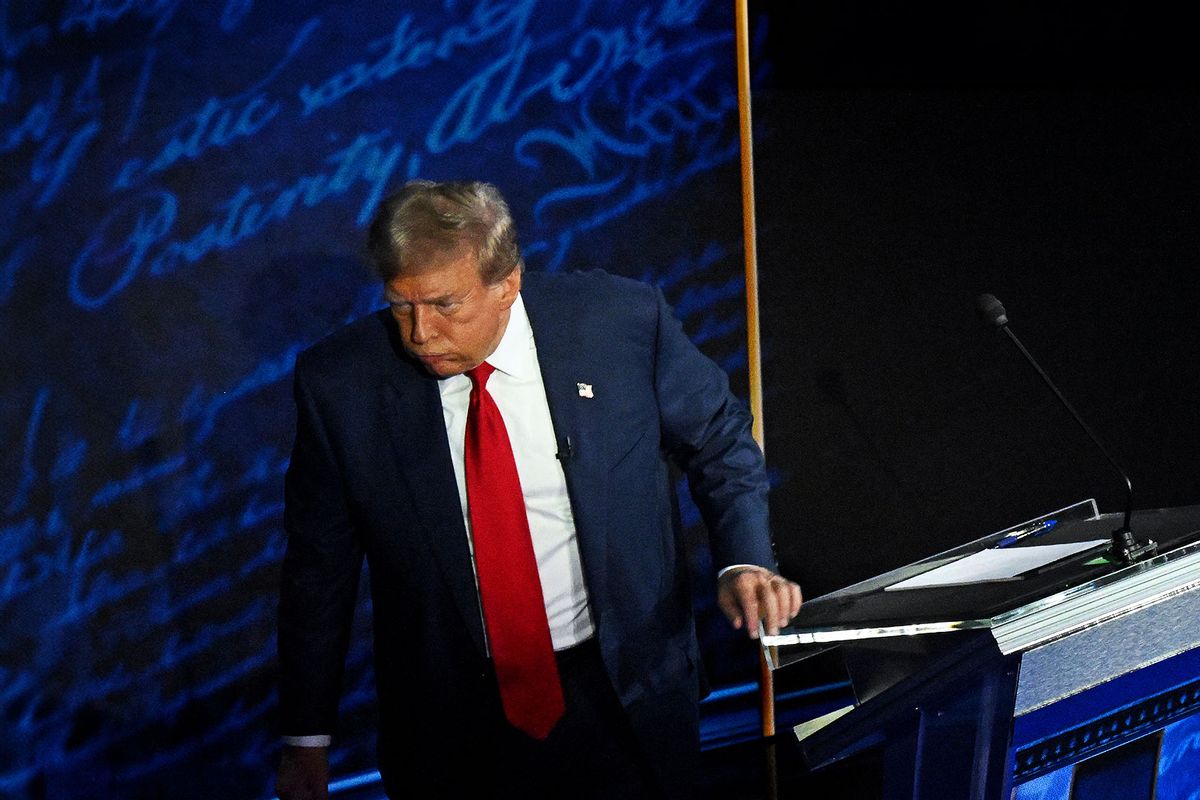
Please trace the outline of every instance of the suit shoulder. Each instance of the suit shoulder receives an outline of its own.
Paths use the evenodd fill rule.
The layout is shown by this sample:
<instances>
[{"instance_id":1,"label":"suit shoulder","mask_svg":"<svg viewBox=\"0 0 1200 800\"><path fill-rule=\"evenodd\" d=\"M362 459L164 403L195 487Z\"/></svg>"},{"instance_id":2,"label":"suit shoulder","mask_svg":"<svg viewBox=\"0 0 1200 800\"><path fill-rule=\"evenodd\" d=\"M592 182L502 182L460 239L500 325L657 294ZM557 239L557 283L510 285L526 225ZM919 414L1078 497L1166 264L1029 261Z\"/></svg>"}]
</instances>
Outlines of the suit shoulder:
<instances>
[{"instance_id":1,"label":"suit shoulder","mask_svg":"<svg viewBox=\"0 0 1200 800\"><path fill-rule=\"evenodd\" d=\"M359 366L373 363L393 352L390 330L390 318L386 310L381 310L355 320L327 335L300 353L296 365L297 373L311 375L345 374Z\"/></svg>"},{"instance_id":2,"label":"suit shoulder","mask_svg":"<svg viewBox=\"0 0 1200 800\"><path fill-rule=\"evenodd\" d=\"M659 293L656 287L641 281L612 274L600 269L586 271L555 273L527 273L525 277L525 288L561 308L597 308L611 313L617 309L648 310L655 308L658 302Z\"/></svg>"}]
</instances>

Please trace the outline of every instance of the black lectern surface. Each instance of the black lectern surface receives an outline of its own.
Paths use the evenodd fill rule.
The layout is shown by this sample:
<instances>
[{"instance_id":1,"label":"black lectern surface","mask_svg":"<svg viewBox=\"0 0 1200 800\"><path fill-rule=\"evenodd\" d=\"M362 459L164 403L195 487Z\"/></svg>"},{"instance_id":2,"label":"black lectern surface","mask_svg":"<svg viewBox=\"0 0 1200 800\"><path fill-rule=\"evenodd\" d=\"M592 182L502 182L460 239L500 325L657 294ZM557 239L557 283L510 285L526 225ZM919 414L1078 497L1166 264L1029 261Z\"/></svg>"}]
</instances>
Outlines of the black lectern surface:
<instances>
[{"instance_id":1,"label":"black lectern surface","mask_svg":"<svg viewBox=\"0 0 1200 800\"><path fill-rule=\"evenodd\" d=\"M1147 736L1162 736L1200 709L1200 505L1134 512L1131 527L1139 539L1158 541L1159 555L1131 565L1107 559L1111 534L1124 523L1122 514L1101 514L1089 499L809 602L789 628L761 639L771 666L777 669L836 647L854 688L856 705L797 727L796 734L809 765L817 767L879 745L885 753L885 798L992 800L1034 797L1035 782L1099 758L1140 764L1134 745Z\"/></svg>"},{"instance_id":2,"label":"black lectern surface","mask_svg":"<svg viewBox=\"0 0 1200 800\"><path fill-rule=\"evenodd\" d=\"M1105 556L1112 532L1122 525L1122 513L1100 514L1093 500L1085 500L832 593L807 601L792 624L777 636L765 636L763 645L807 645L872 638L994 627L998 622L1011 620L1010 614L1042 608L1037 604L1063 599L1063 592L1083 592L1170 559L1163 556L1132 566L1110 561ZM963 582L955 580L903 589L904 583L975 556L1033 554L1035 549L1067 554L1007 576ZM1133 512L1133 528L1139 539L1154 539L1164 555L1200 538L1200 505ZM802 648L787 655L782 664L809 654ZM1073 552L1069 546L1089 543L1093 545Z\"/></svg>"}]
</instances>

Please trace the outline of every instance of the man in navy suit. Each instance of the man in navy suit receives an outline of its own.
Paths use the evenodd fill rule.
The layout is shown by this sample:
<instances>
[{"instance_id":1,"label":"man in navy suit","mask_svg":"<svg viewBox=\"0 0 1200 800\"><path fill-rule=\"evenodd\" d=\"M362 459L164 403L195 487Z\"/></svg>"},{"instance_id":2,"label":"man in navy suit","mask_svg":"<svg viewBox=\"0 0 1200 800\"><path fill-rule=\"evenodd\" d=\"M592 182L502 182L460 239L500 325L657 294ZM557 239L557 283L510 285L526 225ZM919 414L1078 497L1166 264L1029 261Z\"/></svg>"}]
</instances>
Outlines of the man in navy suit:
<instances>
[{"instance_id":1,"label":"man in navy suit","mask_svg":"<svg viewBox=\"0 0 1200 800\"><path fill-rule=\"evenodd\" d=\"M284 560L279 625L282 731L286 739L276 786L284 800L324 797L343 664L363 557L369 562L380 717L379 765L390 797L455 796L481 785L489 797L687 797L698 750L699 657L670 466L683 470L708 529L718 580L718 603L733 625L757 636L758 621L774 632L799 611L800 588L776 574L767 521L767 480L746 409L730 394L724 373L690 343L657 289L601 272L557 275L525 274L510 213L498 192L489 184L414 181L381 204L368 239L389 307L335 333L298 357L295 374L298 429L286 482L287 555ZM481 394L495 400L519 479L521 544L536 564L536 616L547 650L531 706L544 729L531 727L513 711L505 613L493 611L520 591L491 589L495 569L481 530L492 526L474 483L500 462L471 455Z\"/></svg>"}]
</instances>

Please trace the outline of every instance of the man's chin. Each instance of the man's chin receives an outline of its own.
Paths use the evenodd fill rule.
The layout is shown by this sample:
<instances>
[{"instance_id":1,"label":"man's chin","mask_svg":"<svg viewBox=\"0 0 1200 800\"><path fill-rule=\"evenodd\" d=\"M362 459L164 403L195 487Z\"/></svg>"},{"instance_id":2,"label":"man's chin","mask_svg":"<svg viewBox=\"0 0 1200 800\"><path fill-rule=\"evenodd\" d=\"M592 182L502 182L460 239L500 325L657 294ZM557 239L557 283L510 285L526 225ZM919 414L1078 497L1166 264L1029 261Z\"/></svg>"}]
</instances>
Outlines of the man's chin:
<instances>
[{"instance_id":1,"label":"man's chin","mask_svg":"<svg viewBox=\"0 0 1200 800\"><path fill-rule=\"evenodd\" d=\"M447 356L417 356L412 356L419 362L426 371L435 377L442 378L450 377L459 374L464 371L458 361Z\"/></svg>"}]
</instances>

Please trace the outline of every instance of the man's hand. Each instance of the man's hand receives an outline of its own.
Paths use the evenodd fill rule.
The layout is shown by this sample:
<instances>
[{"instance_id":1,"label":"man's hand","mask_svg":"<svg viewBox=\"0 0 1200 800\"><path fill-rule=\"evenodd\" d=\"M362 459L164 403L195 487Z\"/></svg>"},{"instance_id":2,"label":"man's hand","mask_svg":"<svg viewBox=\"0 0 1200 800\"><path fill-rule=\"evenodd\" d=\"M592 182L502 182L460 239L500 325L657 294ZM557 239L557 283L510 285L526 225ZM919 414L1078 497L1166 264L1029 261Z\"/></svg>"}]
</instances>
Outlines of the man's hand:
<instances>
[{"instance_id":1,"label":"man's hand","mask_svg":"<svg viewBox=\"0 0 1200 800\"><path fill-rule=\"evenodd\" d=\"M728 571L718 580L718 604L735 629L746 628L751 639L757 639L759 634L758 622L761 618L768 634L775 635L798 613L803 600L800 588L797 584L761 567L738 567Z\"/></svg>"},{"instance_id":2,"label":"man's hand","mask_svg":"<svg viewBox=\"0 0 1200 800\"><path fill-rule=\"evenodd\" d=\"M329 776L327 747L303 747L284 745L276 780L276 791L280 800L327 800Z\"/></svg>"}]
</instances>

